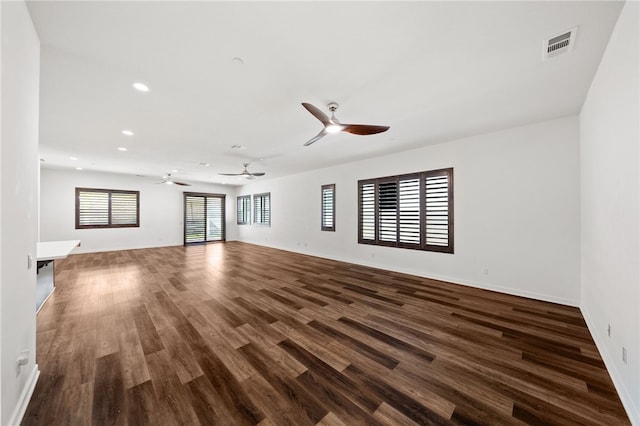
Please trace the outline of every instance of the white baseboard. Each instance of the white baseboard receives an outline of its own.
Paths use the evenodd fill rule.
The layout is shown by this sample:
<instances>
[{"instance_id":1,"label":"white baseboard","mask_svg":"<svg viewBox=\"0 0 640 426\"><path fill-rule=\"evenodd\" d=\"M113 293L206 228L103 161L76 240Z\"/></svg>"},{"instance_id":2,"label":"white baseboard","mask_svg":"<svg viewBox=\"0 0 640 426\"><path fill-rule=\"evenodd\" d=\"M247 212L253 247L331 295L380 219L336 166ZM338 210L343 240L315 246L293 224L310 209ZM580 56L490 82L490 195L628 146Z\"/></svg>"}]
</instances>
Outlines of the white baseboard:
<instances>
[{"instance_id":1,"label":"white baseboard","mask_svg":"<svg viewBox=\"0 0 640 426\"><path fill-rule=\"evenodd\" d=\"M311 251L304 251L299 248L282 247L264 243L260 243L241 241L252 244L313 256L364 266L417 276L430 279L448 282L460 285L492 291L517 296L575 307L579 307L579 300L562 298L545 294L525 291L518 289L471 281L450 276L444 276L433 274L426 275L422 272L413 270L366 262L360 260L328 255L324 253L318 253Z\"/></svg>"},{"instance_id":2,"label":"white baseboard","mask_svg":"<svg viewBox=\"0 0 640 426\"><path fill-rule=\"evenodd\" d=\"M637 405L625 384L622 373L618 370L611 354L606 345L602 344L604 340L604 336L599 333L598 330L590 316L589 312L581 308L582 315L585 321L594 341L607 369L628 416L633 426L640 426L640 407Z\"/></svg>"},{"instance_id":3,"label":"white baseboard","mask_svg":"<svg viewBox=\"0 0 640 426\"><path fill-rule=\"evenodd\" d=\"M412 275L434 280L443 281L451 283L500 293L554 303L575 307L579 307L579 302L576 300L561 298L554 296L505 287L484 283L477 282L470 280L464 280L456 277L433 274L425 275L424 273L412 270L400 268L396 268L352 260L347 259L331 258L334 260L358 264L364 266Z\"/></svg>"},{"instance_id":4,"label":"white baseboard","mask_svg":"<svg viewBox=\"0 0 640 426\"><path fill-rule=\"evenodd\" d=\"M11 417L8 424L10 426L19 426L21 423L35 388L40 372L37 364L35 364L34 368L31 373L21 394Z\"/></svg>"}]
</instances>

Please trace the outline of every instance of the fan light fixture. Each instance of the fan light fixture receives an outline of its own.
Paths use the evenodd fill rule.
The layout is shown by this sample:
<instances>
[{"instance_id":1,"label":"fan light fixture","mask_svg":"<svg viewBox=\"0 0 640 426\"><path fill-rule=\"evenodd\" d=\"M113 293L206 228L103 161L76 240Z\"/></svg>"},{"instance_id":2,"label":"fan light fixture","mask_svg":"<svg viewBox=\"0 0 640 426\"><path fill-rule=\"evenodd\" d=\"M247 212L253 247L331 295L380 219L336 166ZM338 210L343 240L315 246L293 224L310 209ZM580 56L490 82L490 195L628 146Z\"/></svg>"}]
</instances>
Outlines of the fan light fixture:
<instances>
[{"instance_id":1,"label":"fan light fixture","mask_svg":"<svg viewBox=\"0 0 640 426\"><path fill-rule=\"evenodd\" d=\"M329 124L325 129L327 133L333 134L338 133L342 130L342 126L337 124Z\"/></svg>"},{"instance_id":2,"label":"fan light fixture","mask_svg":"<svg viewBox=\"0 0 640 426\"><path fill-rule=\"evenodd\" d=\"M143 92L147 92L149 91L149 87L143 83L137 82L135 83L133 83L133 87L137 90Z\"/></svg>"}]
</instances>

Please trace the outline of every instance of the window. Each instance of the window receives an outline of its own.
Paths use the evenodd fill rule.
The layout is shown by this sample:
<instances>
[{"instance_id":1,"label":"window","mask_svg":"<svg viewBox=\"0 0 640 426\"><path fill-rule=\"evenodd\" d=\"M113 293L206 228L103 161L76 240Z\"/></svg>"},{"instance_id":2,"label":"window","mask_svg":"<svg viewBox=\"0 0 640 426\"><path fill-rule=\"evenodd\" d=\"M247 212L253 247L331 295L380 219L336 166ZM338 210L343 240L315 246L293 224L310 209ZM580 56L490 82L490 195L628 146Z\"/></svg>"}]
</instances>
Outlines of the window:
<instances>
[{"instance_id":1,"label":"window","mask_svg":"<svg viewBox=\"0 0 640 426\"><path fill-rule=\"evenodd\" d=\"M237 225L243 225L250 224L250 208L251 198L249 194L244 196L237 196Z\"/></svg>"},{"instance_id":2,"label":"window","mask_svg":"<svg viewBox=\"0 0 640 426\"><path fill-rule=\"evenodd\" d=\"M139 191L127 191L104 189L76 188L76 229L103 228L134 227L139 227Z\"/></svg>"},{"instance_id":3,"label":"window","mask_svg":"<svg viewBox=\"0 0 640 426\"><path fill-rule=\"evenodd\" d=\"M323 185L321 188L321 231L335 231L335 184L331 184L329 185Z\"/></svg>"},{"instance_id":4,"label":"window","mask_svg":"<svg viewBox=\"0 0 640 426\"><path fill-rule=\"evenodd\" d=\"M358 181L358 242L362 244L370 244L453 253L453 168Z\"/></svg>"},{"instance_id":5,"label":"window","mask_svg":"<svg viewBox=\"0 0 640 426\"><path fill-rule=\"evenodd\" d=\"M262 194L257 194L253 195L254 213L253 211L254 219L254 224L270 226L270 193L264 193Z\"/></svg>"},{"instance_id":6,"label":"window","mask_svg":"<svg viewBox=\"0 0 640 426\"><path fill-rule=\"evenodd\" d=\"M192 193L184 192L184 244L200 243L214 241L225 241L225 195L217 194L210 194Z\"/></svg>"}]
</instances>

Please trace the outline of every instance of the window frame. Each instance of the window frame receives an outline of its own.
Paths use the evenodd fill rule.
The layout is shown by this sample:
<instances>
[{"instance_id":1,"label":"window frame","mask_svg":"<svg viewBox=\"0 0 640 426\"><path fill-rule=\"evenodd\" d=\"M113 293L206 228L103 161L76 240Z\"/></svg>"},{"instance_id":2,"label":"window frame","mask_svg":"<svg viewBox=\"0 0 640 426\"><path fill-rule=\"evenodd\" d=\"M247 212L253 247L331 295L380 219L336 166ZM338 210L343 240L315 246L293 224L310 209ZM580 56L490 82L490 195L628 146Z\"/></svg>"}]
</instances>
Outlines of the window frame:
<instances>
[{"instance_id":1,"label":"window frame","mask_svg":"<svg viewBox=\"0 0 640 426\"><path fill-rule=\"evenodd\" d=\"M140 227L140 191L130 190L121 190L97 188L75 187L75 229L99 229L122 228L127 228ZM94 224L84 225L80 224L81 213L80 210L80 192L100 193L104 193L108 194L108 205L107 210L108 220L108 224ZM134 224L113 224L112 198L112 194L134 194L136 203L136 219Z\"/></svg>"},{"instance_id":2,"label":"window frame","mask_svg":"<svg viewBox=\"0 0 640 426\"><path fill-rule=\"evenodd\" d=\"M335 232L335 215L336 185L334 184L321 185L321 231L328 231ZM331 226L325 225L326 220L326 213L328 210L325 204L325 190L331 190L331 207L330 211L331 219Z\"/></svg>"},{"instance_id":3,"label":"window frame","mask_svg":"<svg viewBox=\"0 0 640 426\"><path fill-rule=\"evenodd\" d=\"M253 194L253 224L257 226L262 226L271 227L271 194L272 193L268 192L263 193ZM259 216L257 213L258 203L261 206L261 212ZM265 203L264 200L268 200L268 208L264 208ZM256 202L256 198L260 198L263 200L259 203ZM260 222L255 220L260 217ZM267 216L267 220L265 222L264 217Z\"/></svg>"},{"instance_id":4,"label":"window frame","mask_svg":"<svg viewBox=\"0 0 640 426\"><path fill-rule=\"evenodd\" d=\"M358 199L358 243L446 253L454 254L454 224L453 167L442 169L362 180L358 181L357 195ZM427 179L446 177L447 186L446 191L447 203L446 207L447 227L447 245L427 244L427 235L439 226L427 228ZM396 205L395 210L395 240L381 238L380 227L380 207L380 184L389 184L395 182L395 199ZM418 179L419 215L418 221L407 219L411 214L401 215L399 200L403 192L400 191L401 182ZM402 235L407 235L407 229L411 231L418 228L419 243L401 242ZM413 222L413 229L409 225L401 228L402 219L405 223ZM393 229L393 220L385 230L387 232ZM393 192L388 192L392 195L384 196L390 198L387 203L392 202ZM368 191L363 195L363 188ZM373 238L368 237L373 231ZM364 233L368 233L365 239ZM415 227L416 222L419 228Z\"/></svg>"},{"instance_id":5,"label":"window frame","mask_svg":"<svg viewBox=\"0 0 640 426\"><path fill-rule=\"evenodd\" d=\"M237 225L251 225L251 215L252 217L251 210L252 210L251 205L251 195L243 195L241 196L237 196L236 203L236 213ZM245 219L241 221L241 217L240 215L241 211L243 212ZM241 208L241 200L242 202L242 210ZM246 201L246 206L244 205Z\"/></svg>"},{"instance_id":6,"label":"window frame","mask_svg":"<svg viewBox=\"0 0 640 426\"><path fill-rule=\"evenodd\" d=\"M193 192L183 191L183 246L213 243L226 241L226 194ZM187 200L189 197L194 198L204 198L204 241L187 241L187 233L188 229L187 222ZM209 236L207 232L208 204L210 198L218 199L220 201L221 209L220 215L221 219L221 239L208 239Z\"/></svg>"}]
</instances>

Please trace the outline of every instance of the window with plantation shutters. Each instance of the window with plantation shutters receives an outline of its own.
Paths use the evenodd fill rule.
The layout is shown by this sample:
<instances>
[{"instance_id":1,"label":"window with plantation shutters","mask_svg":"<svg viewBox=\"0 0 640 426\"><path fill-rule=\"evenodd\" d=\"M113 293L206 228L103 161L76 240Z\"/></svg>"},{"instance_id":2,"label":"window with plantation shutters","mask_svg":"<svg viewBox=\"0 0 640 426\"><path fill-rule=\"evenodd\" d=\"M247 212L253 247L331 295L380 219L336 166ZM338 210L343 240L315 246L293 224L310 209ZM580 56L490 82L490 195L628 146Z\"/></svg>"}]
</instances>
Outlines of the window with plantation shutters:
<instances>
[{"instance_id":1,"label":"window with plantation shutters","mask_svg":"<svg viewBox=\"0 0 640 426\"><path fill-rule=\"evenodd\" d=\"M453 253L453 168L358 181L358 243L369 244Z\"/></svg>"},{"instance_id":2,"label":"window with plantation shutters","mask_svg":"<svg viewBox=\"0 0 640 426\"><path fill-rule=\"evenodd\" d=\"M184 244L200 243L225 240L225 195L221 194L214 194L192 193L184 192Z\"/></svg>"},{"instance_id":3,"label":"window with plantation shutters","mask_svg":"<svg viewBox=\"0 0 640 426\"><path fill-rule=\"evenodd\" d=\"M451 190L450 185L451 178L445 174L444 175L425 176L425 208L426 218L424 227L426 238L426 246L448 247L452 228L450 224L451 218L451 209L452 201L450 197Z\"/></svg>"},{"instance_id":4,"label":"window with plantation shutters","mask_svg":"<svg viewBox=\"0 0 640 426\"><path fill-rule=\"evenodd\" d=\"M365 183L359 182L359 238L360 242L375 242L376 229L375 224L376 210L375 183Z\"/></svg>"},{"instance_id":5,"label":"window with plantation shutters","mask_svg":"<svg viewBox=\"0 0 640 426\"><path fill-rule=\"evenodd\" d=\"M76 229L107 228L132 227L139 227L139 191L129 191L105 189L81 188L76 188Z\"/></svg>"},{"instance_id":6,"label":"window with plantation shutters","mask_svg":"<svg viewBox=\"0 0 640 426\"><path fill-rule=\"evenodd\" d=\"M323 185L321 188L321 231L335 231L335 184L331 184L329 185Z\"/></svg>"},{"instance_id":7,"label":"window with plantation shutters","mask_svg":"<svg viewBox=\"0 0 640 426\"><path fill-rule=\"evenodd\" d=\"M271 209L270 208L270 193L265 193L261 194L257 194L253 195L253 207L254 205L253 216L254 224L259 225L270 226Z\"/></svg>"},{"instance_id":8,"label":"window with plantation shutters","mask_svg":"<svg viewBox=\"0 0 640 426\"><path fill-rule=\"evenodd\" d=\"M250 224L250 210L251 198L249 194L244 196L237 196L237 225L243 225Z\"/></svg>"}]
</instances>

